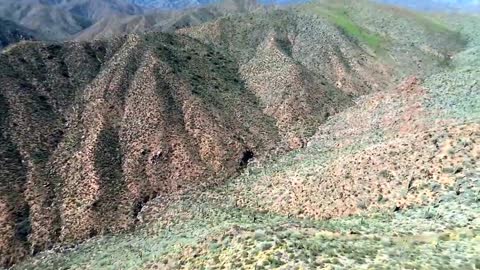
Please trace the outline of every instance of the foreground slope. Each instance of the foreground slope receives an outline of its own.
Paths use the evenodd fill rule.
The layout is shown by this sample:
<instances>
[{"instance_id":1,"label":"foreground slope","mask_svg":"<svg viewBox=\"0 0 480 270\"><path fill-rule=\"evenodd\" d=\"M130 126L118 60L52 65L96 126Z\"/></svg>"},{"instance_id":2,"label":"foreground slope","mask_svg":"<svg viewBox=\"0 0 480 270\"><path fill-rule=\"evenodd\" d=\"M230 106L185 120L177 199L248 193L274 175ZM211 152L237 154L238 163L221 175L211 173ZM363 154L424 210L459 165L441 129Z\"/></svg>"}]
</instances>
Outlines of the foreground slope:
<instances>
[{"instance_id":1,"label":"foreground slope","mask_svg":"<svg viewBox=\"0 0 480 270\"><path fill-rule=\"evenodd\" d=\"M10 252L19 253L12 258L21 257L27 249L33 252L47 248L57 241L66 242L91 237L99 233L112 232L133 226L142 204L157 195L219 181L235 173L251 156L268 152L279 139L273 120L262 114L255 96L240 83L235 64L219 52L189 38L164 34L153 34L140 37L136 36L95 43L70 43L59 45L27 43L14 46L1 55L2 147L1 215L2 227L1 250L3 263L8 263Z\"/></svg>"},{"instance_id":2,"label":"foreground slope","mask_svg":"<svg viewBox=\"0 0 480 270\"><path fill-rule=\"evenodd\" d=\"M152 33L147 35L134 35L89 43L73 42L62 44L24 43L8 48L1 56L2 137L2 230L1 248L3 263L10 264L28 254L34 254L59 242L67 243L129 228L137 222L137 215L144 203L157 196L220 182L244 167L253 156L259 158L273 151L302 147L306 129L310 130L327 117L350 104L350 98L343 89L335 87L335 82L326 78L319 82L307 68L292 62L288 70L294 71L295 77L288 79L290 84L299 83L302 89L286 102L276 92L272 85L260 91L243 81L254 77L256 73L244 74L240 60L221 47L210 46L183 35L161 34ZM277 53L277 57L267 61L271 67L283 65L288 57L284 55L276 41L268 38L253 49L266 48L258 54L257 59ZM267 79L274 85L283 85L285 78L280 76ZM288 131L288 125L294 122L306 123ZM271 108L282 110L272 115Z\"/></svg>"},{"instance_id":3,"label":"foreground slope","mask_svg":"<svg viewBox=\"0 0 480 270\"><path fill-rule=\"evenodd\" d=\"M138 219L144 224L135 232L98 238L70 249L59 249L57 253L45 253L24 264L18 265L18 269L56 269L60 266L75 269L195 269L210 268L233 269L290 269L294 267L305 269L397 268L478 269L480 210L480 150L478 146L480 131L479 66L475 34L468 49L454 56L451 69L429 75L423 79L412 77L387 91L367 95L357 100L354 106L334 116L320 126L306 148L281 156L270 162L252 165L240 176L221 186L156 198L142 209Z\"/></svg>"},{"instance_id":4,"label":"foreground slope","mask_svg":"<svg viewBox=\"0 0 480 270\"><path fill-rule=\"evenodd\" d=\"M285 172L259 179L259 175L272 173L267 169L258 171L242 183L243 176L226 186L220 184L244 169L255 158L261 162L267 157L276 157L279 152L305 147L310 136L317 133L310 144L322 138L321 130L329 130L325 120L353 105L356 97L392 89L402 74L416 71L425 76L448 70L449 58L463 47L463 41L456 39L454 29L436 34L437 29L421 44L427 49L405 48L417 57L403 57L401 65L387 55L406 56L404 51L397 54L395 40L375 46L363 34L375 35L374 29L369 30L349 17L349 24L332 19L331 14L308 14L303 10L287 10L225 17L215 22L170 34L133 35L94 42L70 42L62 44L24 43L9 47L0 57L1 144L0 219L1 224L0 254L4 265L14 264L29 254L106 234L122 231L142 222L159 220L174 232L187 235L184 241L201 240L212 226L228 227L243 220L253 226L265 214L278 216L277 221L295 217L312 218L340 217L360 213L382 194L389 202L384 205L390 207L399 194L384 195L380 185L369 197L361 198L368 192L350 188L354 183L347 170L352 164L341 164L356 157L344 156L340 144L338 151L325 146L336 144L331 140L318 146L328 151L328 160L315 146L296 152L271 165L274 171L283 166ZM142 266L146 260L158 264L160 253L173 251L165 247L178 242L175 237L166 242L158 238L171 233L163 230L146 233L151 239L152 249L133 262L128 261L134 253L121 258L117 267ZM79 247L78 268L98 268L103 261ZM408 91L421 93L419 82L413 79L403 87L406 92L398 97L389 92L392 100L408 99ZM373 182L368 182L375 170L364 170L364 182L376 188ZM125 246L113 244L113 250L98 253L110 257L109 252L119 252ZM336 192L338 179L345 176L342 194ZM406 138L401 153L406 153L414 142ZM405 15L394 10L390 14L397 20ZM423 68L415 64L418 59L428 60ZM317 199L322 190L330 190L322 200ZM54 259L41 267L57 267ZM416 29L423 32L428 25L418 24ZM386 188L403 181L395 178ZM219 200L209 201L214 194L220 194ZM298 166L306 168L305 174L297 172ZM363 32L348 31L352 25ZM376 133L383 126L370 126ZM374 116L366 114L362 119L366 121ZM358 120L343 125L359 125ZM131 241L145 241L142 236ZM396 208L414 204L406 202ZM432 154L427 148L422 155ZM206 188L215 183L219 188ZM193 223L183 223L193 217ZM348 204L339 203L344 197ZM389 111L387 104L381 112ZM435 171L434 176L445 177Z\"/></svg>"}]
</instances>

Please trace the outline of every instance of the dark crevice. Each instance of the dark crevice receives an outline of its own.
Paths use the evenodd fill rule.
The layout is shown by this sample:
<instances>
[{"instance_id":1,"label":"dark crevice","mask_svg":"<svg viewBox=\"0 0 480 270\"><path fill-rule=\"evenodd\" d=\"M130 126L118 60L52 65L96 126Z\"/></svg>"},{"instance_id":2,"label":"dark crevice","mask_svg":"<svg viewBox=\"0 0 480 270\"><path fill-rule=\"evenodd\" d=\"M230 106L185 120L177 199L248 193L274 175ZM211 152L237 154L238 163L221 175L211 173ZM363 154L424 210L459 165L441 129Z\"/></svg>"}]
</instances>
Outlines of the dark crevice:
<instances>
[{"instance_id":1,"label":"dark crevice","mask_svg":"<svg viewBox=\"0 0 480 270\"><path fill-rule=\"evenodd\" d=\"M30 209L27 203L21 209L20 213L16 213L15 220L15 238L22 242L27 242L28 240L28 236L31 232L30 213Z\"/></svg>"},{"instance_id":2,"label":"dark crevice","mask_svg":"<svg viewBox=\"0 0 480 270\"><path fill-rule=\"evenodd\" d=\"M141 199L137 200L133 205L132 212L132 216L135 222L138 222L138 215L142 209L145 204L153 198L154 198L153 194L152 196L145 196Z\"/></svg>"},{"instance_id":3,"label":"dark crevice","mask_svg":"<svg viewBox=\"0 0 480 270\"><path fill-rule=\"evenodd\" d=\"M98 231L96 229L92 228L91 228L89 232L89 238L90 238L94 237L98 235Z\"/></svg>"},{"instance_id":4,"label":"dark crevice","mask_svg":"<svg viewBox=\"0 0 480 270\"><path fill-rule=\"evenodd\" d=\"M7 253L0 256L0 268L5 265L9 266L26 254L29 246L28 237L31 233L30 214L30 210L25 198L25 191L27 178L26 173L27 169L22 162L22 158L17 146L12 139L12 131L9 127L9 104L4 96L0 92L0 198L4 199L9 213L1 213L6 215L9 219L0 221L0 226L14 225L14 237L18 241L19 245L10 250L3 250ZM18 251L22 254L18 258L12 257L8 257Z\"/></svg>"},{"instance_id":5,"label":"dark crevice","mask_svg":"<svg viewBox=\"0 0 480 270\"><path fill-rule=\"evenodd\" d=\"M117 200L122 196L120 196L125 190L125 183L123 177L122 160L123 160L120 143L117 130L113 128L108 128L101 131L99 135L99 139L95 153L95 167L100 177L100 189L101 189L99 197L92 207L100 213L114 212L118 206Z\"/></svg>"},{"instance_id":6,"label":"dark crevice","mask_svg":"<svg viewBox=\"0 0 480 270\"><path fill-rule=\"evenodd\" d=\"M243 154L239 164L241 169L245 168L253 159L255 155L254 154L251 150L246 150Z\"/></svg>"}]
</instances>

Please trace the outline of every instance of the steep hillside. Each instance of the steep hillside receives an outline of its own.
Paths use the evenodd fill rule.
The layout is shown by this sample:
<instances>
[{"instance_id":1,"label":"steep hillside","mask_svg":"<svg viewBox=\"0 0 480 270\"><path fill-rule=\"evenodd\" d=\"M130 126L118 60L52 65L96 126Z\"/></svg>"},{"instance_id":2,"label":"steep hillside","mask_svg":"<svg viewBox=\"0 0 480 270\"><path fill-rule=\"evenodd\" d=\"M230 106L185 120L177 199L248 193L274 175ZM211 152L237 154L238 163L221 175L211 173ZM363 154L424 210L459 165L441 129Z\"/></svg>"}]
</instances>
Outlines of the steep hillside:
<instances>
[{"instance_id":1,"label":"steep hillside","mask_svg":"<svg viewBox=\"0 0 480 270\"><path fill-rule=\"evenodd\" d=\"M63 45L26 43L9 48L1 57L2 128L2 173L1 189L2 221L1 255L3 264L12 262L8 255L12 252L26 252L21 248L28 243L32 253L47 248L57 241L67 242L128 228L135 223L137 213L145 202L157 195L217 182L236 173L254 155L260 157L280 141L273 121L262 113L256 98L240 81L236 64L222 53L189 38L162 34L153 34L92 43L67 43Z\"/></svg>"},{"instance_id":2,"label":"steep hillside","mask_svg":"<svg viewBox=\"0 0 480 270\"><path fill-rule=\"evenodd\" d=\"M242 15L229 15L213 22L172 33L135 34L90 42L43 43L25 42L6 48L0 56L0 256L2 265L11 265L31 255L39 255L19 268L138 268L200 268L212 265L239 268L241 263L248 268L261 263L265 268L322 265L343 265L346 269L354 263L372 264L370 258L380 250L376 263L392 258L401 262L401 255L394 253L409 231L428 232L415 218L422 206L439 204L444 211L465 203L466 223L449 222L449 230L441 228L443 220L432 222L442 230L433 239L475 223L477 149L475 143L478 135L476 61L462 68L475 52L476 34L448 22L437 28L422 20L412 25L411 33L424 33L426 38L402 32L411 20L412 13L375 5L351 5L359 12L346 12L329 2L285 10L264 10ZM476 234L474 226L467 237L440 244L446 250L457 244L467 246L460 260L469 263ZM320 220L353 216L352 220L361 224L351 235L344 236L345 227L335 229L336 223ZM377 11L392 29L380 30L362 12L363 8ZM357 254L344 242L359 238L369 247ZM410 258L422 253L426 261L434 250L429 246L420 246L425 249L407 250ZM70 245L74 250L65 254L37 253L50 248L61 250ZM391 228L402 216L415 220L403 228ZM357 215L364 215L380 230L372 232ZM137 224L144 227L129 234L102 237L130 229ZM371 240L383 235L385 231L389 248ZM332 248L319 245L317 237L331 239ZM443 196L461 195L443 205ZM79 242L89 238L100 240L77 246ZM394 37L396 33L411 39L410 43ZM384 211L392 210L401 216L396 219ZM405 74L418 76L405 81ZM279 155L288 150L296 150L285 156ZM463 51L467 39L470 47Z\"/></svg>"},{"instance_id":3,"label":"steep hillside","mask_svg":"<svg viewBox=\"0 0 480 270\"><path fill-rule=\"evenodd\" d=\"M0 49L9 45L10 44L16 43L23 40L30 40L35 39L34 37L34 33L10 21L0 19Z\"/></svg>"},{"instance_id":4,"label":"steep hillside","mask_svg":"<svg viewBox=\"0 0 480 270\"><path fill-rule=\"evenodd\" d=\"M428 76L423 81L412 76L390 90L369 94L356 100L355 105L333 116L319 127L306 148L276 157L269 162L254 162L238 177L233 178L224 185L183 193L175 193L156 198L145 205L139 215L139 222L143 224L134 232L97 238L78 246L40 255L16 267L16 269L56 269L60 266L72 269L201 269L205 268L250 269L476 269L479 263L478 259L480 227L480 150L477 143L480 138L480 90L478 61L471 61L479 36L477 28L472 24L473 28L461 30L472 40L466 50L453 56L451 68Z\"/></svg>"},{"instance_id":5,"label":"steep hillside","mask_svg":"<svg viewBox=\"0 0 480 270\"><path fill-rule=\"evenodd\" d=\"M178 30L178 33L190 36L226 50L240 63L240 72L246 83L257 95L265 107L264 113L277 119L279 129L290 139L291 145L300 145L324 119L342 109L337 107L316 106L330 100L334 101L329 103L349 106L348 98L386 89L396 84L400 79L412 74L423 76L443 70L449 64L449 56L462 49L465 43L458 33L445 27L440 29L430 29L430 24L414 23L407 24L413 15L406 11L377 5L367 2L363 5L345 5L346 14L338 8L340 4L333 1L324 1L323 3L309 4L292 9L263 11L241 16L233 15L196 27ZM383 19L390 29L367 28L371 22L365 17L368 12L376 12L377 8L383 12ZM409 27L411 32L426 37L413 39L411 33L401 33L405 27ZM311 116L306 119L299 119L297 114ZM329 87L337 88L341 91L330 91ZM319 92L319 87L330 86Z\"/></svg>"},{"instance_id":6,"label":"steep hillside","mask_svg":"<svg viewBox=\"0 0 480 270\"><path fill-rule=\"evenodd\" d=\"M316 73L290 58L289 47L282 36L268 36L256 44L249 62L237 55L231 55L223 46L211 47L186 36L153 33L139 36L135 35L90 43L43 44L27 43L11 47L2 54L2 98L5 102L3 127L6 169L2 187L3 223L2 253L14 256L2 256L8 265L28 252L35 253L59 242L73 242L97 235L126 229L135 224L138 212L146 201L172 192L220 182L236 173L253 157L259 158L277 150L301 148L305 139L326 118L351 104L348 87L344 89L333 79ZM336 42L362 53L362 49L345 38L338 37L324 43ZM323 72L334 75L335 66L326 65ZM341 62L351 56L338 54L336 59ZM264 30L271 32L271 25L265 25ZM377 68L372 58L372 71Z\"/></svg>"}]
</instances>

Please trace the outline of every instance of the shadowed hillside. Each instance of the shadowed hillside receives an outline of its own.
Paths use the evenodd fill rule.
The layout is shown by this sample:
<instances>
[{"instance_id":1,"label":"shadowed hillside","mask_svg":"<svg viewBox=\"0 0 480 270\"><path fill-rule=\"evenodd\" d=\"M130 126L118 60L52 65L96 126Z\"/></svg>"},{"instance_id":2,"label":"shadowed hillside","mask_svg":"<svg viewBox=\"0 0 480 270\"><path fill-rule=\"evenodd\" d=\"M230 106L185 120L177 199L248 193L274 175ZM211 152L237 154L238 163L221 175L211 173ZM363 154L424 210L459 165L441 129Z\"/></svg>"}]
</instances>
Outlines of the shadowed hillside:
<instances>
[{"instance_id":1,"label":"shadowed hillside","mask_svg":"<svg viewBox=\"0 0 480 270\"><path fill-rule=\"evenodd\" d=\"M30 40L34 39L34 33L31 31L15 24L15 23L5 20L0 19L0 49L9 45L10 44L16 43L23 40Z\"/></svg>"},{"instance_id":2,"label":"shadowed hillside","mask_svg":"<svg viewBox=\"0 0 480 270\"><path fill-rule=\"evenodd\" d=\"M235 173L240 168L244 154L250 152L260 155L273 148L275 142L279 141L274 122L261 112L256 97L240 83L236 64L221 53L189 38L160 34L115 39L107 42L83 43L67 43L63 45L26 43L11 48L1 55L2 107L2 144L3 161L10 165L3 167L2 196L2 228L8 228L2 236L2 255L14 251L22 253L21 246L28 240L32 253L47 248L57 241L67 242L127 228L134 224L137 213L145 202L157 195L217 182ZM23 236L17 235L20 229Z\"/></svg>"}]
</instances>

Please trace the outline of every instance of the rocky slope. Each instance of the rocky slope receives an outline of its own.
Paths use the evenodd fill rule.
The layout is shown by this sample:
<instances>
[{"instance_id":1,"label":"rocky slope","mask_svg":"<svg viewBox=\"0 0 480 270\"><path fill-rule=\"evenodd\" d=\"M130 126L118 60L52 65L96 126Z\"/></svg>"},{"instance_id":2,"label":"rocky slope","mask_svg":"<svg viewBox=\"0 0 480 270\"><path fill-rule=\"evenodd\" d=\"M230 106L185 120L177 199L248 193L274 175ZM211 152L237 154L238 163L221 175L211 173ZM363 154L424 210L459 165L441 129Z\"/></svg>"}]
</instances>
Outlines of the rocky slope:
<instances>
[{"instance_id":1,"label":"rocky slope","mask_svg":"<svg viewBox=\"0 0 480 270\"><path fill-rule=\"evenodd\" d=\"M97 238L84 244L54 253L45 253L17 266L17 269L56 269L60 266L75 269L121 268L126 269L195 269L210 268L233 269L346 269L359 268L392 269L415 269L425 267L431 269L476 269L478 265L479 238L480 150L477 143L480 138L480 86L476 80L480 74L475 54L480 36L474 23L470 29L467 22L462 31L470 42L466 50L453 56L451 68L422 78L410 77L389 90L366 95L356 100L355 105L333 116L319 127L306 148L277 157L269 162L253 163L239 176L217 187L159 197L146 204L138 218L143 225L135 232ZM459 20L452 20L451 30L457 28ZM467 18L473 22L479 18Z\"/></svg>"},{"instance_id":2,"label":"rocky slope","mask_svg":"<svg viewBox=\"0 0 480 270\"><path fill-rule=\"evenodd\" d=\"M27 42L10 47L0 55L0 225L0 256L3 265L9 265L39 251L126 230L144 222L153 222L154 226L128 236L120 235L98 244L82 246L67 257L69 264L55 255L42 261L45 253L21 267L55 268L66 263L73 268L105 268L115 252L116 268L141 267L164 268L178 262L195 269L203 265L233 261L234 249L224 249L222 243L199 259L174 248L186 241L198 241L201 253L215 235L208 233L233 229L242 231L263 225L275 231L285 222L301 222L301 218L318 219L360 214L369 211L420 205L422 184L438 180L442 192L454 184L456 171L437 170L451 160L435 160L434 167L423 170L430 158L450 149L459 155L452 163L456 167L462 158L477 167L476 148L460 149L449 137L463 137L474 146L477 125L465 122L464 115L476 116L472 112L460 114L456 123L443 114L443 99L471 95L470 90L450 95L441 91L426 95L420 80L412 79L397 87L396 82L407 72L430 78L442 73L453 74L448 70L463 53L450 62L449 57L462 49L465 42L457 37L455 28L429 29L430 23L416 24L413 30L431 34L398 51L403 44L388 36L399 32L411 16L395 9L385 9L383 18L400 22L385 33L360 23L361 13L339 15L329 4L327 13L309 13L304 8L224 17L214 22L169 34L155 33L117 37L102 41L55 44ZM258 244L261 252L247 253L246 267L272 257L271 230ZM299 149L264 168L248 169L254 158L262 165L265 159L277 159L278 152ZM398 192L388 194L383 191L406 185L408 193L404 200ZM432 119L440 119L446 128L444 136L432 126ZM395 152L403 161L388 163L397 139L400 146ZM411 182L407 170L414 165L421 167L413 179L428 177ZM243 175L224 186L224 181L246 169ZM426 204L438 199L443 193L432 196L428 192ZM131 246L130 241L151 246L139 249ZM354 103L354 99L366 94L365 103ZM324 223L316 223L301 233L307 233ZM421 141L423 146L415 156L412 152ZM385 164L385 173L374 169L379 164ZM468 98L470 108L476 108L475 99ZM377 174L392 181L381 184ZM367 158L371 153L379 157L375 161ZM352 188L357 185L365 184L365 189ZM308 137L315 135L306 149ZM388 202L381 205L380 194ZM433 145L426 143L431 134ZM378 138L383 132L390 135Z\"/></svg>"},{"instance_id":3,"label":"rocky slope","mask_svg":"<svg viewBox=\"0 0 480 270\"><path fill-rule=\"evenodd\" d=\"M2 141L2 172L1 183L2 227L1 251L3 264L13 261L8 255L14 252L20 258L27 243L32 253L49 247L57 241L67 242L128 228L135 223L136 215L143 203L160 194L216 182L235 173L254 155L268 152L279 141L274 122L261 112L256 97L241 84L237 75L236 64L220 52L189 38L164 34L154 34L145 36L131 36L103 42L56 45L27 43L14 46L1 55Z\"/></svg>"}]
</instances>

